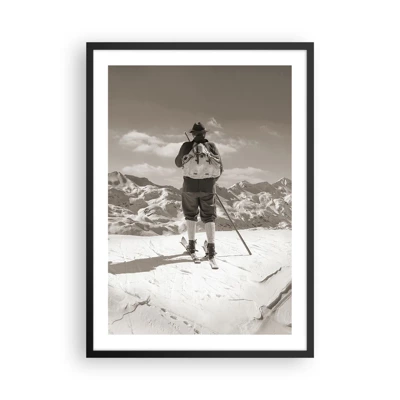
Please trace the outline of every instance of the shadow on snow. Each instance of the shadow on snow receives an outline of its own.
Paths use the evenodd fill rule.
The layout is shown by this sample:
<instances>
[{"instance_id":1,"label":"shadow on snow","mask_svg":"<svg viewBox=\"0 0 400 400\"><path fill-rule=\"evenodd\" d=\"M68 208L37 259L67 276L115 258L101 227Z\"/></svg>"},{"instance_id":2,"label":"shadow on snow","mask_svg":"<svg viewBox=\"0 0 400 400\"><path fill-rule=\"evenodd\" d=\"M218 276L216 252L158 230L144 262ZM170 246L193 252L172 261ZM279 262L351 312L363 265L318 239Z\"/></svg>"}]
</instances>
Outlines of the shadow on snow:
<instances>
[{"instance_id":1,"label":"shadow on snow","mask_svg":"<svg viewBox=\"0 0 400 400\"><path fill-rule=\"evenodd\" d=\"M151 271L158 267L163 265L185 263L192 262L189 256L185 253L179 253L174 255L153 257L154 258L146 258L138 259L122 263L114 264L108 263L108 272L115 275L119 274L136 273L146 272ZM186 258L178 259L174 259L177 257L181 257L186 255Z\"/></svg>"}]
</instances>

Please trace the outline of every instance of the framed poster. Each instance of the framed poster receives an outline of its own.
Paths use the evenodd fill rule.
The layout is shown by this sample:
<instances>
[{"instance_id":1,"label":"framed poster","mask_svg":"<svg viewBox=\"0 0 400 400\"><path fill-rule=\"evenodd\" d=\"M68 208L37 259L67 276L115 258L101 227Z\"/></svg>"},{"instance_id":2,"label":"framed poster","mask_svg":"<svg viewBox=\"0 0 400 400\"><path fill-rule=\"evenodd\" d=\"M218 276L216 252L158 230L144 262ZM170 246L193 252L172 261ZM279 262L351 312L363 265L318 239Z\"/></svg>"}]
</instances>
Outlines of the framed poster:
<instances>
[{"instance_id":1,"label":"framed poster","mask_svg":"<svg viewBox=\"0 0 400 400\"><path fill-rule=\"evenodd\" d=\"M313 43L87 43L87 357L314 357L313 243Z\"/></svg>"}]
</instances>

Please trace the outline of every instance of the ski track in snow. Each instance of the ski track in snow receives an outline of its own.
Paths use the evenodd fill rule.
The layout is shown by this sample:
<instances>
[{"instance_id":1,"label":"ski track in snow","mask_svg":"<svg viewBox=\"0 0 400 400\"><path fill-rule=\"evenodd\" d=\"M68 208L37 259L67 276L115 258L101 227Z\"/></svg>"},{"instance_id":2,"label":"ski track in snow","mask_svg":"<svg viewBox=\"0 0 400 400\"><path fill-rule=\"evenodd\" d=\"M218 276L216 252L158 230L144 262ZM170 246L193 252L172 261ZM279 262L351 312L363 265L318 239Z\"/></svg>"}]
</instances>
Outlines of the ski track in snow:
<instances>
[{"instance_id":1,"label":"ski track in snow","mask_svg":"<svg viewBox=\"0 0 400 400\"><path fill-rule=\"evenodd\" d=\"M181 235L148 237L140 236L109 235L109 334L290 334L292 329L291 312L291 230L270 230L259 228L240 231L254 255L249 255L234 231L216 231L216 242L218 270L212 270L207 260L196 265L180 245ZM199 244L204 242L206 233L198 233L197 238L199 257L203 255L203 250Z\"/></svg>"}]
</instances>

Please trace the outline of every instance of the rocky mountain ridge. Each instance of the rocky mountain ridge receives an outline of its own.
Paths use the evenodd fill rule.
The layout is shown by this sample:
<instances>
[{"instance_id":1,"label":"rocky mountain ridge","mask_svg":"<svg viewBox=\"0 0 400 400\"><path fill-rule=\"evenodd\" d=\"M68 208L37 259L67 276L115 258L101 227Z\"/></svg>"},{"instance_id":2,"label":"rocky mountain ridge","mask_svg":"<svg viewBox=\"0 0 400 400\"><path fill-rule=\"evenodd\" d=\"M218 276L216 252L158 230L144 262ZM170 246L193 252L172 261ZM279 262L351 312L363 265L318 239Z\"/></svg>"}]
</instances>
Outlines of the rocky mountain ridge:
<instances>
[{"instance_id":1,"label":"rocky mountain ridge","mask_svg":"<svg viewBox=\"0 0 400 400\"><path fill-rule=\"evenodd\" d=\"M163 186L154 184L146 178L140 178L115 171L108 174L108 194L109 198L108 213L109 218L108 229L110 234L120 234L146 236L177 234L187 230L181 208L181 191L171 186ZM255 184L245 181L239 182L228 188L217 186L217 192L237 228L242 229L261 227L272 229L291 229L292 197L292 181L287 178L282 178L275 183L261 182ZM233 228L217 200L217 213L216 230L232 230ZM203 230L203 225L200 221L198 230Z\"/></svg>"}]
</instances>

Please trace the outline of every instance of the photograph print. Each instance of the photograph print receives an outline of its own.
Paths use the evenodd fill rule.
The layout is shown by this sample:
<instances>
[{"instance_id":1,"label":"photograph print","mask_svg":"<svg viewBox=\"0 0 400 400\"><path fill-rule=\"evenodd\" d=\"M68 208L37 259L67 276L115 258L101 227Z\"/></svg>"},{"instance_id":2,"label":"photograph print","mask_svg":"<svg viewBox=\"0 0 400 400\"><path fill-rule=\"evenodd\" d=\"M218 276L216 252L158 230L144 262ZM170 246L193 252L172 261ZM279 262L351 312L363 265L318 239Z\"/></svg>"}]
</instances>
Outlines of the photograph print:
<instances>
[{"instance_id":1,"label":"photograph print","mask_svg":"<svg viewBox=\"0 0 400 400\"><path fill-rule=\"evenodd\" d=\"M95 180L107 194L107 214L100 225L108 231L99 233L94 220L95 234L106 236L99 265L94 264L94 269L107 289L107 309L102 309L102 337L108 336L110 347L97 347L100 352L119 351L126 356L161 352L172 353L182 351L219 353L264 352L302 350L307 354L307 337L302 337L304 348L290 347L291 336L307 327L307 312L305 303L302 321L293 304L306 302L307 262L303 260L303 276L293 280L293 253L294 229L298 228L298 247L305 243L306 226L301 226L304 216L296 227L293 212L296 197L291 184L295 178L293 160L293 65L206 65L202 65L123 65L106 62L102 69L107 69L106 102L107 139L106 150L107 183L104 176ZM298 193L300 211L300 196L307 191L307 180L302 176L304 189ZM296 289L304 296L295 297ZM94 143L96 148L96 129L94 129ZM197 57L208 56L199 51ZM306 248L298 253L306 255Z\"/></svg>"}]
</instances>

